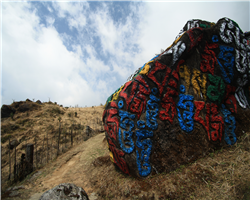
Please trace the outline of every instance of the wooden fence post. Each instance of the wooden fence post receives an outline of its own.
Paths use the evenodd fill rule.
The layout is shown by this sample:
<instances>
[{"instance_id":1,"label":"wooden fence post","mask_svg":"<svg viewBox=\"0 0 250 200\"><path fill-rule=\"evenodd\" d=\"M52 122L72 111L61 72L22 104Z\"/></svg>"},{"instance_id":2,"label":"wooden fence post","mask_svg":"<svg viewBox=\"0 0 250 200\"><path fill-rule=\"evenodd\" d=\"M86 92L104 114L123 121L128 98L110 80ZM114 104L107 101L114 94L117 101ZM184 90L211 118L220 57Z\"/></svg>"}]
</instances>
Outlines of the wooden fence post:
<instances>
[{"instance_id":1,"label":"wooden fence post","mask_svg":"<svg viewBox=\"0 0 250 200\"><path fill-rule=\"evenodd\" d=\"M47 164L49 159L48 156L49 156L48 149L48 131L47 134Z\"/></svg>"},{"instance_id":2,"label":"wooden fence post","mask_svg":"<svg viewBox=\"0 0 250 200\"><path fill-rule=\"evenodd\" d=\"M43 148L43 153L44 151L44 146L45 136L44 134L43 146L42 150ZM41 158L41 165L43 165L43 155Z\"/></svg>"},{"instance_id":3,"label":"wooden fence post","mask_svg":"<svg viewBox=\"0 0 250 200\"><path fill-rule=\"evenodd\" d=\"M37 169L38 167L38 166L37 162L38 164L37 159L37 142L36 144L37 140L35 135L34 141L35 139L35 148L36 154L35 152L36 158L36 164L35 165Z\"/></svg>"},{"instance_id":4,"label":"wooden fence post","mask_svg":"<svg viewBox=\"0 0 250 200\"><path fill-rule=\"evenodd\" d=\"M66 150L66 139L67 129L66 127L66 131L64 126L64 128L64 133L65 141L64 139L65 143L65 152Z\"/></svg>"},{"instance_id":5,"label":"wooden fence post","mask_svg":"<svg viewBox=\"0 0 250 200\"><path fill-rule=\"evenodd\" d=\"M59 122L59 129L58 142L57 153L57 157L59 155L59 151L60 139L60 126L61 124Z\"/></svg>"},{"instance_id":6,"label":"wooden fence post","mask_svg":"<svg viewBox=\"0 0 250 200\"><path fill-rule=\"evenodd\" d=\"M73 127L71 125L71 147L73 144L73 134L72 136L73 132Z\"/></svg>"},{"instance_id":7,"label":"wooden fence post","mask_svg":"<svg viewBox=\"0 0 250 200\"><path fill-rule=\"evenodd\" d=\"M52 134L51 143L51 154L50 159L53 160L53 136Z\"/></svg>"},{"instance_id":8,"label":"wooden fence post","mask_svg":"<svg viewBox=\"0 0 250 200\"><path fill-rule=\"evenodd\" d=\"M14 179L16 182L16 177L17 179L16 174L16 145L15 148L15 155L14 160L15 158L14 162L15 160L14 165Z\"/></svg>"},{"instance_id":9,"label":"wooden fence post","mask_svg":"<svg viewBox=\"0 0 250 200\"><path fill-rule=\"evenodd\" d=\"M9 181L11 178L11 162L10 149L10 137L9 139Z\"/></svg>"},{"instance_id":10,"label":"wooden fence post","mask_svg":"<svg viewBox=\"0 0 250 200\"><path fill-rule=\"evenodd\" d=\"M33 162L34 148L34 144L28 144L26 147L26 161L28 162L28 166L25 167L29 167L25 169L27 170L26 171L28 175L29 174L33 171Z\"/></svg>"}]
</instances>

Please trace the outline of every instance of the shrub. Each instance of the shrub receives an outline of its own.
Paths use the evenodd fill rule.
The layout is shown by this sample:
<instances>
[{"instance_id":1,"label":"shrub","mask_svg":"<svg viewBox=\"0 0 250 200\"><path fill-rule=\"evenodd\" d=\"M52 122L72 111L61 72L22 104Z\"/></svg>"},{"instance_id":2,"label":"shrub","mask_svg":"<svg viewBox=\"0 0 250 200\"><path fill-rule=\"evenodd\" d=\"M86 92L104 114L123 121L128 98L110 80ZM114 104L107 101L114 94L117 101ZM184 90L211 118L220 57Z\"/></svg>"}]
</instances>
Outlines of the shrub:
<instances>
[{"instance_id":1,"label":"shrub","mask_svg":"<svg viewBox=\"0 0 250 200\"><path fill-rule=\"evenodd\" d=\"M10 116L13 121L13 116L14 116L13 112L11 112Z\"/></svg>"}]
</instances>

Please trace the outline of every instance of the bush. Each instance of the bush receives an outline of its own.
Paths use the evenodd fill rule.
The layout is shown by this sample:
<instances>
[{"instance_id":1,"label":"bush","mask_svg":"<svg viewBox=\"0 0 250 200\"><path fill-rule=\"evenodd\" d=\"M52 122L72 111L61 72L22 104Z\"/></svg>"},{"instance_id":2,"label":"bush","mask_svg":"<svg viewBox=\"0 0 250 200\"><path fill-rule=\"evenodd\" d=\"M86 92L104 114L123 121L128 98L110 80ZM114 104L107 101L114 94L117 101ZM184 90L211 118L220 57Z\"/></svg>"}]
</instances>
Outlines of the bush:
<instances>
[{"instance_id":1,"label":"bush","mask_svg":"<svg viewBox=\"0 0 250 200\"><path fill-rule=\"evenodd\" d=\"M13 116L14 116L13 112L11 112L10 116L13 121Z\"/></svg>"}]
</instances>

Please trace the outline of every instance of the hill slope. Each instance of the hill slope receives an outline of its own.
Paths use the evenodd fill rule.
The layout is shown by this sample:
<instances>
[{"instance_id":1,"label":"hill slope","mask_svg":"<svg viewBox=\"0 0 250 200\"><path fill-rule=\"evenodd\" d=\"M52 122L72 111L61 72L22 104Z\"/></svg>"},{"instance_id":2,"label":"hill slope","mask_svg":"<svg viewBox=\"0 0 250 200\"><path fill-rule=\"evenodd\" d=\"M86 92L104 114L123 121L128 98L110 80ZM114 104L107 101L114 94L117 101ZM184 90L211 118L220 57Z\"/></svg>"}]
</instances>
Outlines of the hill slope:
<instances>
[{"instance_id":1,"label":"hill slope","mask_svg":"<svg viewBox=\"0 0 250 200\"><path fill-rule=\"evenodd\" d=\"M59 156L42 168L37 170L21 182L14 184L24 186L25 189L16 190L19 194L15 197L7 197L9 193L3 194L7 187L7 183L5 179L8 175L8 162L6 166L8 155L6 152L8 142L2 143L2 199L39 199L42 193L52 188L61 183L68 182L73 183L83 188L92 199L250 199L250 147L250 133L245 133L243 137L238 140L237 144L217 152L212 153L206 157L190 165L184 166L169 174L158 174L150 178L142 179L137 179L126 176L116 169L109 159L109 153L103 132L92 137L85 141L83 140L71 148L65 153ZM83 124L87 119L89 124L90 120L102 116L103 107L85 108L63 108L53 104L43 104L40 110L35 110L28 113L30 114L22 113L17 114L12 118L2 119L2 137L9 133L3 131L11 125L20 125L16 130L12 130L11 135L19 140L25 135L28 143L33 142L34 134L39 131L36 135L42 141L46 135L47 127L54 126L49 131L56 134L58 126L58 117L62 118L61 122L71 122L65 123L69 127L72 121ZM65 112L64 114L57 114L47 110L56 109ZM68 113L77 111L77 117L69 117ZM23 151L20 147L27 141L23 141L17 148ZM28 120L23 124L19 123L19 120ZM53 138L53 134L49 134L49 137Z\"/></svg>"}]
</instances>

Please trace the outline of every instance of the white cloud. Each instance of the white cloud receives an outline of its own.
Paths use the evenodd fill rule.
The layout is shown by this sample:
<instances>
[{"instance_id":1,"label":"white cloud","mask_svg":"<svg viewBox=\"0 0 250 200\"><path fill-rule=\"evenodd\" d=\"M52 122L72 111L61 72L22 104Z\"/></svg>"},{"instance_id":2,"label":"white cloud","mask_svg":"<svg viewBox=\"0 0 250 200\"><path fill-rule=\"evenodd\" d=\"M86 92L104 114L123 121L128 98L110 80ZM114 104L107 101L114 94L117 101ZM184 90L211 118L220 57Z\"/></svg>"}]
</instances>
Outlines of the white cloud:
<instances>
[{"instance_id":1,"label":"white cloud","mask_svg":"<svg viewBox=\"0 0 250 200\"><path fill-rule=\"evenodd\" d=\"M53 11L51 7L49 6L47 6L47 8L49 11L49 12L53 13Z\"/></svg>"},{"instance_id":2,"label":"white cloud","mask_svg":"<svg viewBox=\"0 0 250 200\"><path fill-rule=\"evenodd\" d=\"M98 105L103 102L99 94L96 94L87 80L83 79L78 73L86 67L85 63L80 58L82 53L80 47L76 46L76 52L69 52L64 45L56 29L52 26L47 28L38 24L39 19L35 13L30 13L27 8L31 7L29 3L15 4L9 4L7 3L3 5L3 56L3 103L11 104L11 99L22 100L35 98L44 101L48 101L48 98L66 106L77 104L83 106Z\"/></svg>"},{"instance_id":3,"label":"white cloud","mask_svg":"<svg viewBox=\"0 0 250 200\"><path fill-rule=\"evenodd\" d=\"M55 21L55 19L51 17L46 17L47 26L53 26L53 25Z\"/></svg>"},{"instance_id":4,"label":"white cloud","mask_svg":"<svg viewBox=\"0 0 250 200\"><path fill-rule=\"evenodd\" d=\"M57 9L58 17L62 18L66 18L68 22L70 29L75 28L79 31L86 25L86 15L85 17L86 12L89 8L89 6L87 2L70 3L68 2L53 2L53 7L54 7L56 11Z\"/></svg>"},{"instance_id":5,"label":"white cloud","mask_svg":"<svg viewBox=\"0 0 250 200\"><path fill-rule=\"evenodd\" d=\"M21 100L36 98L48 102L48 98L66 106L77 104L81 106L99 105L127 80L128 76L158 53L172 44L176 36L189 19L202 19L215 22L223 17L228 17L236 21L245 32L249 27L249 7L239 3L192 3L156 2L130 3L130 11L123 20L115 21L109 12L108 6L103 1L97 11L92 12L87 2L72 3L66 2L52 2L53 9L44 3L45 7L51 12L55 11L53 17L43 16L48 26L41 25L36 9L32 8L32 3L9 3L3 2L2 26L2 47L3 103L10 104L12 99ZM67 21L68 26L75 35L70 35L70 32L59 34L54 26L59 18ZM96 39L100 39L100 46L95 49ZM241 15L237 14L238 10L242 10ZM68 50L66 46L73 50ZM103 54L107 56L103 59Z\"/></svg>"}]
</instances>

